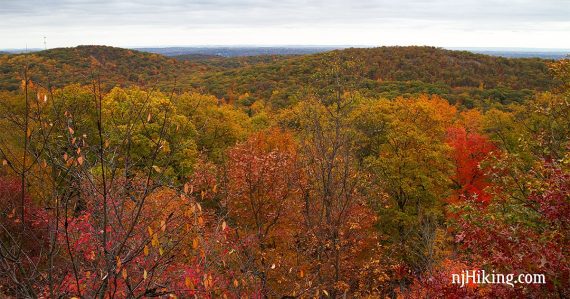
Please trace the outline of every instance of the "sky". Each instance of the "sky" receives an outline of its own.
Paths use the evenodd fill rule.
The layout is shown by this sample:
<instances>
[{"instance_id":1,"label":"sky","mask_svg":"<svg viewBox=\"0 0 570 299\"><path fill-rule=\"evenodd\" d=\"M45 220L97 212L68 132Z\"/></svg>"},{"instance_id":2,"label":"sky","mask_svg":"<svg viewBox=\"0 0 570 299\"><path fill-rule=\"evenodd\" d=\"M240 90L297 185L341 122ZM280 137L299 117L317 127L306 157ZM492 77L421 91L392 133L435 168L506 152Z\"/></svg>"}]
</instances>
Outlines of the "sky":
<instances>
[{"instance_id":1,"label":"sky","mask_svg":"<svg viewBox=\"0 0 570 299\"><path fill-rule=\"evenodd\" d=\"M45 35L47 48L83 45L106 45L124 47L231 45L344 45L367 46L396 45L427 45L443 47L473 47L550 48L570 49L570 0L327 0L124 0L0 0L0 49L19 48L43 48Z\"/></svg>"}]
</instances>

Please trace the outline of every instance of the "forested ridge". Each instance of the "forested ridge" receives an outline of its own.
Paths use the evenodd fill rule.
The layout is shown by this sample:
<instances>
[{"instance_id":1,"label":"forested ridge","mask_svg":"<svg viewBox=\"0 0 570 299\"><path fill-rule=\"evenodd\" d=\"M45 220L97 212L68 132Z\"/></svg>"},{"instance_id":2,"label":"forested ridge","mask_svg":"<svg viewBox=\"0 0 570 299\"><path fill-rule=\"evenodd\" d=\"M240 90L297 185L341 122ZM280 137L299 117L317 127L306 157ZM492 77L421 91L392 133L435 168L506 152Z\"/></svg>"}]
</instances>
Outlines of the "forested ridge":
<instances>
[{"instance_id":1,"label":"forested ridge","mask_svg":"<svg viewBox=\"0 0 570 299\"><path fill-rule=\"evenodd\" d=\"M15 298L565 298L570 296L570 103L570 60L508 59L428 47L386 47L367 49L346 49L311 55L234 57L188 56L174 58L112 47L84 46L21 54L0 54L0 297ZM452 276L466 270L484 270L488 273L542 274L544 283L452 284Z\"/></svg>"},{"instance_id":2,"label":"forested ridge","mask_svg":"<svg viewBox=\"0 0 570 299\"><path fill-rule=\"evenodd\" d=\"M203 84L216 95L230 97L248 92L259 98L273 98L278 104L287 105L294 101L299 86L307 86L316 83L312 75L327 68L330 62L331 55L356 64L359 71L353 74L353 79L358 82L357 88L365 92L393 98L403 94L418 94L423 93L445 95L453 99L468 101L472 98L481 99L489 98L510 101L529 95L529 90L546 90L553 86L553 80L548 72L545 59L509 59L465 52L447 50L430 47L380 47L382 48L337 50L327 53L294 57L276 63L262 64L204 75Z\"/></svg>"},{"instance_id":3,"label":"forested ridge","mask_svg":"<svg viewBox=\"0 0 570 299\"><path fill-rule=\"evenodd\" d=\"M89 83L94 66L101 72L104 84L109 88L116 85L143 85L149 87L171 88L177 82L176 86L183 90L201 90L229 101L241 100L250 104L259 99L270 100L277 107L289 106L296 102L302 88L318 84L315 74L327 69L333 57L358 65L358 71L352 74L356 89L368 94L392 98L402 95L437 94L471 106L481 106L485 99L507 103L531 96L533 90L547 90L555 85L546 65L548 60L533 58L502 58L467 52L446 50L432 47L386 47L362 49L347 49L309 55L279 56L274 55L226 58L213 56L181 55L173 58L126 49L100 46L81 46L74 48L60 48L28 54L0 55L0 82L8 89L17 89L20 83L16 78L23 57L27 57L34 76L45 82L51 76L51 85L58 86L71 83Z\"/></svg>"}]
</instances>

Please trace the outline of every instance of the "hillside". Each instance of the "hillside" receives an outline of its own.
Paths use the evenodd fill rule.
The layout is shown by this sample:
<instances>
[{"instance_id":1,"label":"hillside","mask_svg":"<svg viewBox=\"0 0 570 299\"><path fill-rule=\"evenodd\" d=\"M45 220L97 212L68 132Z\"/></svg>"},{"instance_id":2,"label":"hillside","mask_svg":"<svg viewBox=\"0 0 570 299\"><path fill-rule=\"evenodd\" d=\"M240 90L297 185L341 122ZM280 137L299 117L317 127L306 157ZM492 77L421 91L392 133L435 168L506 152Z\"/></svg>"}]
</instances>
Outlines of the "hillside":
<instances>
[{"instance_id":1,"label":"hillside","mask_svg":"<svg viewBox=\"0 0 570 299\"><path fill-rule=\"evenodd\" d=\"M524 58L519 59L496 57L462 51L453 51L430 47L389 47L358 49L354 48L308 55L290 56L270 55L226 58L218 56L198 55L185 55L172 58L156 54L103 46L81 46L73 48L61 48L27 54L0 55L0 86L5 90L17 90L21 80L20 73L24 65L28 62L33 81L45 83L49 80L52 85L59 86L71 83L89 84L95 74L99 74L104 87L135 85L168 89L176 82L176 86L184 90L199 89L231 102L239 100L246 106L260 99L268 101L277 107L288 106L302 96L307 87L320 88L327 83L319 82L319 74L329 71L334 61L339 61L344 65L350 65L356 70L346 74L353 88L368 96L393 98L400 95L411 95L420 93L439 94L451 100L473 106L486 99L507 103L528 98L537 90L547 90L554 85L546 64L547 60Z\"/></svg>"},{"instance_id":2,"label":"hillside","mask_svg":"<svg viewBox=\"0 0 570 299\"><path fill-rule=\"evenodd\" d=\"M383 47L369 49L347 49L311 55L299 56L272 63L263 64L210 74L206 73L201 78L201 85L206 86L209 91L220 97L229 97L247 92L257 98L273 98L272 102L278 102L285 105L293 101L301 87L318 84L315 79L315 75L330 68L332 56L337 56L340 61L357 65L358 72L348 76L365 94L380 95L391 98L401 94L434 93L465 102L471 98L482 99L489 98L501 101L509 101L532 95L531 90L546 90L554 84L546 64L547 60L532 58L522 58L518 59L489 56L462 51L453 51L430 47Z\"/></svg>"},{"instance_id":3,"label":"hillside","mask_svg":"<svg viewBox=\"0 0 570 299\"><path fill-rule=\"evenodd\" d=\"M50 80L52 85L59 86L72 83L89 84L94 75L98 75L104 85L109 86L119 85L123 86L135 84L148 87L156 85L163 86L165 82L174 82L176 75L180 73L186 74L200 70L200 66L191 62L182 63L170 58L161 55L105 46L79 46L72 48L59 48L27 54L20 54L4 55L0 57L0 86L4 89L13 90L18 88L21 77L21 72L26 64L29 64L32 80L46 84Z\"/></svg>"},{"instance_id":4,"label":"hillside","mask_svg":"<svg viewBox=\"0 0 570 299\"><path fill-rule=\"evenodd\" d=\"M208 66L210 72L215 70L220 71L226 71L230 69L235 69L248 67L261 64L270 64L289 59L296 55L270 55L248 56L225 57L216 55L192 54L187 54L183 55L171 56L180 61L189 61L202 64Z\"/></svg>"}]
</instances>

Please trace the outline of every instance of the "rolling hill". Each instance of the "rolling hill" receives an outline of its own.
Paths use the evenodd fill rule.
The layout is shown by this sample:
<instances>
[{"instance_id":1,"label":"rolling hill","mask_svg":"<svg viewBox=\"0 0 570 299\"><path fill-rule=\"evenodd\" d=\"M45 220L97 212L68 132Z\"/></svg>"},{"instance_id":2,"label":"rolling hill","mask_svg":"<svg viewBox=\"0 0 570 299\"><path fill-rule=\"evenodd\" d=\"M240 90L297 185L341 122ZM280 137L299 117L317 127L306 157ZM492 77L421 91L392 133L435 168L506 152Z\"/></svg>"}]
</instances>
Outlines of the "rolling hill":
<instances>
[{"instance_id":1,"label":"rolling hill","mask_svg":"<svg viewBox=\"0 0 570 299\"><path fill-rule=\"evenodd\" d=\"M341 61L356 64L357 71L348 75L359 90L368 95L380 95L391 98L400 95L420 93L434 93L458 100L468 100L468 96L481 99L488 98L504 101L530 96L533 90L547 90L554 84L545 60L534 58L522 58L516 59L490 56L462 51L453 51L430 47L383 47L367 49L347 49L311 55L298 56L271 63L262 64L214 73L206 73L200 78L203 86L219 97L227 97L237 94L249 93L255 97L267 99L273 98L272 102L278 102L285 105L294 100L301 87L318 85L315 74L325 71L330 67L333 57Z\"/></svg>"},{"instance_id":2,"label":"rolling hill","mask_svg":"<svg viewBox=\"0 0 570 299\"><path fill-rule=\"evenodd\" d=\"M73 48L59 48L27 54L0 55L0 89L13 91L19 87L22 69L28 64L33 81L59 86L71 83L89 84L95 76L100 79L105 88L137 84L144 87L171 88L174 84L182 90L196 89L213 94L228 101L243 100L241 104L248 105L259 99L268 101L277 107L287 106L302 97L308 87L318 88L328 83L318 79L330 70L334 64L351 65L351 71L344 70L347 83L367 96L392 98L397 96L422 93L439 94L455 102L460 102L471 106L482 100L499 101L503 103L523 100L537 91L547 90L555 84L548 70L547 60L532 58L507 58L429 47L407 47L353 48L308 55L270 55L226 58L208 55L187 55L172 57L126 49L102 46L80 46Z\"/></svg>"},{"instance_id":3,"label":"rolling hill","mask_svg":"<svg viewBox=\"0 0 570 299\"><path fill-rule=\"evenodd\" d=\"M72 48L58 48L26 54L20 54L4 55L0 57L0 85L2 89L14 90L18 88L22 71L28 64L32 80L46 84L50 82L51 86L59 86L72 83L89 84L95 78L100 78L102 83L107 87L117 85L121 86L135 84L148 87L165 82L174 81L176 75L180 73L189 73L193 70L200 70L199 65L188 62L184 63L161 55L105 46L80 46Z\"/></svg>"}]
</instances>

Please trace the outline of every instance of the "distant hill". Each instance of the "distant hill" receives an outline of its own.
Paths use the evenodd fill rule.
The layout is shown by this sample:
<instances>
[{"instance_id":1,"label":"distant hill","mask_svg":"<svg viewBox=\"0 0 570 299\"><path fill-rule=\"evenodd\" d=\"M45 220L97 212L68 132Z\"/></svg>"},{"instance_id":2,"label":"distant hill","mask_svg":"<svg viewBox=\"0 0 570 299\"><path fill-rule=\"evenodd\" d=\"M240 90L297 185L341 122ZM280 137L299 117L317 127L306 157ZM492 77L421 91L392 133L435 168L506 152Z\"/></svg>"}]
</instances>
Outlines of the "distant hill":
<instances>
[{"instance_id":1,"label":"distant hill","mask_svg":"<svg viewBox=\"0 0 570 299\"><path fill-rule=\"evenodd\" d=\"M487 50L480 50L476 51L472 51L472 52L481 54L511 58L532 58L553 59L557 60L559 59L563 59L569 56L570 52L551 52L529 51L509 51Z\"/></svg>"},{"instance_id":2,"label":"distant hill","mask_svg":"<svg viewBox=\"0 0 570 299\"><path fill-rule=\"evenodd\" d=\"M203 73L200 84L219 97L230 98L246 93L258 99L268 99L283 106L295 100L303 86L314 86L319 83L314 80L315 74L330 68L330 56L336 56L342 61L358 64L359 73L351 76L360 89L366 94L393 97L404 94L427 93L440 94L457 101L465 101L472 97L479 99L493 99L507 102L531 96L533 90L547 90L554 84L547 68L546 60L531 58L516 59L490 56L463 51L454 51L431 47L380 47L378 48L354 48L310 55L297 56L271 63L265 63L213 73Z\"/></svg>"},{"instance_id":3,"label":"distant hill","mask_svg":"<svg viewBox=\"0 0 570 299\"><path fill-rule=\"evenodd\" d=\"M528 58L557 59L562 59L567 58L570 54L570 49L559 49L537 48L499 48L501 47L493 48L471 48L448 48L451 50L462 50L471 52L481 54L511 58Z\"/></svg>"},{"instance_id":4,"label":"distant hill","mask_svg":"<svg viewBox=\"0 0 570 299\"><path fill-rule=\"evenodd\" d=\"M14 90L20 87L21 71L27 63L30 67L30 73L34 81L41 82L45 84L49 81L54 87L72 83L89 84L94 75L98 75L105 87L133 85L167 87L172 87L176 81L180 88L183 81L189 87L194 78L204 73L212 73L250 66L262 63L273 63L287 58L289 56L268 55L256 56L228 57L200 54L191 54L169 57L157 54L107 46L79 46L71 48L57 48L25 54L6 53L0 57L0 89Z\"/></svg>"},{"instance_id":5,"label":"distant hill","mask_svg":"<svg viewBox=\"0 0 570 299\"><path fill-rule=\"evenodd\" d=\"M53 85L58 86L71 83L87 84L91 82L94 77L100 78L103 84L108 86L133 84L150 87L157 84L162 85L166 82L174 82L177 74L182 73L191 73L208 67L187 62L181 62L161 55L126 49L104 46L80 46L72 48L58 48L26 54L3 55L0 59L0 87L4 89L13 90L18 88L21 78L20 74L24 65L29 64L33 80L47 84L48 80Z\"/></svg>"},{"instance_id":6,"label":"distant hill","mask_svg":"<svg viewBox=\"0 0 570 299\"><path fill-rule=\"evenodd\" d=\"M126 49L102 46L81 46L72 48L59 48L27 54L0 55L0 89L15 90L20 86L20 73L25 63L29 64L33 80L58 86L71 83L89 84L95 74L107 89L117 85L136 85L147 87L171 88L175 82L177 87L184 90L199 89L230 101L240 100L245 106L263 98L278 107L290 105L301 97L307 88L322 88L324 83L318 80L318 75L330 70L332 61L336 59L356 66L357 71L346 76L354 88L371 97L392 97L420 93L439 94L453 101L474 105L473 101L491 100L504 103L523 100L538 90L547 90L555 84L549 73L546 60L531 58L503 58L461 51L454 51L431 47L401 47L353 48L307 55L272 55L225 57L203 54L193 54L172 57Z\"/></svg>"},{"instance_id":7,"label":"distant hill","mask_svg":"<svg viewBox=\"0 0 570 299\"><path fill-rule=\"evenodd\" d=\"M349 48L349 46L283 46L279 47L255 46L233 46L229 47L217 46L210 46L206 47L163 47L133 48L136 50L170 56L210 56L234 57L247 56L274 55L299 55L312 54L344 49ZM459 51L466 51L493 56L513 58L531 58L554 59L561 59L566 57L570 54L569 50L541 49L513 48L447 48L448 50ZM358 49L363 47L354 47Z\"/></svg>"},{"instance_id":8,"label":"distant hill","mask_svg":"<svg viewBox=\"0 0 570 299\"><path fill-rule=\"evenodd\" d=\"M195 54L213 56L232 57L249 56L272 55L300 55L317 53L329 51L344 47L320 46L286 46L278 47L256 46L233 46L229 47L215 46L210 47L175 47L153 48L134 48L136 50L170 56L190 55Z\"/></svg>"}]
</instances>

